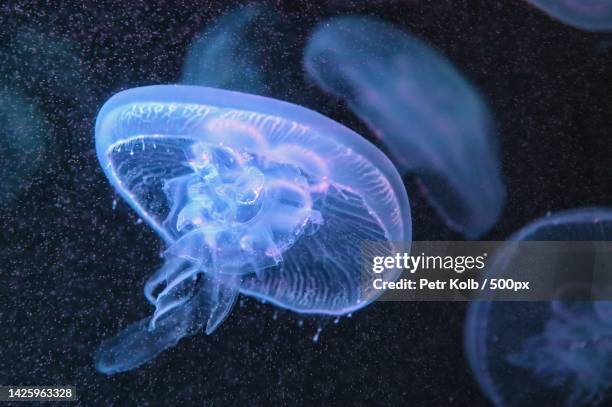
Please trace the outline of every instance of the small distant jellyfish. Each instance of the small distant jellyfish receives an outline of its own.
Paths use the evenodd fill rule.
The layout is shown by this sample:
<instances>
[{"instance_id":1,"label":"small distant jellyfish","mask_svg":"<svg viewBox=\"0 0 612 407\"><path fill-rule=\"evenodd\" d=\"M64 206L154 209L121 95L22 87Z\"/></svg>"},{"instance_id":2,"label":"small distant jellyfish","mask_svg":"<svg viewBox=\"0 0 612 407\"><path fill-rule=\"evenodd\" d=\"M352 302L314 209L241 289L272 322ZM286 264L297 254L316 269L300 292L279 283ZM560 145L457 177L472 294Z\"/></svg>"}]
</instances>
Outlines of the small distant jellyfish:
<instances>
[{"instance_id":1,"label":"small distant jellyfish","mask_svg":"<svg viewBox=\"0 0 612 407\"><path fill-rule=\"evenodd\" d=\"M612 0L526 0L531 4L544 12L550 16L566 24L582 30L591 31L608 31L612 30Z\"/></svg>"},{"instance_id":2,"label":"small distant jellyfish","mask_svg":"<svg viewBox=\"0 0 612 407\"><path fill-rule=\"evenodd\" d=\"M281 96L285 98L291 94L296 93L293 98L304 92L292 92L290 85L293 81L284 56L290 52L291 44L288 38L291 31L284 29L284 24L290 25L279 18L275 11L262 4L249 4L235 9L223 15L197 35L189 46L183 67L181 83L185 84L220 88L274 97Z\"/></svg>"},{"instance_id":3,"label":"small distant jellyfish","mask_svg":"<svg viewBox=\"0 0 612 407\"><path fill-rule=\"evenodd\" d=\"M0 83L0 136L2 140L0 147L0 201L0 207L10 205L14 200L27 186L42 161L45 148L43 122L38 108L34 102L17 89Z\"/></svg>"},{"instance_id":4,"label":"small distant jellyfish","mask_svg":"<svg viewBox=\"0 0 612 407\"><path fill-rule=\"evenodd\" d=\"M549 302L485 301L474 301L470 304L466 324L465 340L466 352L474 375L487 397L497 406L546 405L593 405L609 401L612 388L612 301L564 301L558 300ZM612 241L612 209L596 208L585 208L561 212L538 220L522 229L511 237L510 241ZM509 270L492 270L500 275L508 275ZM555 252L544 253L554 261Z\"/></svg>"},{"instance_id":5,"label":"small distant jellyfish","mask_svg":"<svg viewBox=\"0 0 612 407\"><path fill-rule=\"evenodd\" d=\"M416 38L384 22L364 17L340 17L325 22L316 28L308 42L304 56L304 63L307 74L324 90L345 101L350 109L365 122L386 147L390 156L402 174L410 173L416 175L428 199L449 226L470 238L475 238L487 232L498 220L505 198L505 189L502 183L497 141L492 118L488 108L474 89L455 68L438 53Z\"/></svg>"},{"instance_id":6,"label":"small distant jellyfish","mask_svg":"<svg viewBox=\"0 0 612 407\"><path fill-rule=\"evenodd\" d=\"M13 79L16 84L28 92L33 94L42 95L55 101L77 102L82 100L84 92L82 87L73 86L75 83L86 84L85 72L76 46L70 39L56 35L50 30L45 31L39 27L31 26L25 26L16 31L6 47L0 48L0 58L3 62L0 68L0 73Z\"/></svg>"},{"instance_id":7,"label":"small distant jellyfish","mask_svg":"<svg viewBox=\"0 0 612 407\"><path fill-rule=\"evenodd\" d=\"M265 81L257 64L257 56L253 53L248 44L243 43L245 34L250 30L255 29L263 11L263 6L249 5L223 16L213 25L205 29L190 45L183 69L182 82L186 84L215 87L257 94L265 94Z\"/></svg>"},{"instance_id":8,"label":"small distant jellyfish","mask_svg":"<svg viewBox=\"0 0 612 407\"><path fill-rule=\"evenodd\" d=\"M104 341L95 355L96 368L103 373L111 374L132 369L146 362L184 337L203 330L209 335L221 324L231 310L238 294L242 293L299 313L331 315L343 315L364 307L381 293L366 289L369 276L360 270L360 246L363 241L389 242L388 249L393 250L391 241L411 240L411 225L408 199L399 175L389 160L376 148L354 132L319 114L299 106L269 98L212 88L168 85L130 89L113 96L102 108L96 121L96 150L105 174L117 191L165 242L164 265L148 279L144 289L145 296L155 308L153 315L128 327L116 337ZM392 273L385 278L394 279L398 273Z\"/></svg>"}]
</instances>

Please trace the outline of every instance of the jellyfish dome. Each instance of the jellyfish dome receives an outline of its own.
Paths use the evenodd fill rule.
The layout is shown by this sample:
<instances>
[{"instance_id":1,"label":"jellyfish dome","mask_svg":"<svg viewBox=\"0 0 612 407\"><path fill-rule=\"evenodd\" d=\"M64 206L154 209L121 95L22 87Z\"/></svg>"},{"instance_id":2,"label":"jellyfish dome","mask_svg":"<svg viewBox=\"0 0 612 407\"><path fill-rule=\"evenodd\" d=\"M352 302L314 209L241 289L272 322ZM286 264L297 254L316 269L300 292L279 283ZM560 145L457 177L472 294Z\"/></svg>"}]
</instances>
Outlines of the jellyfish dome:
<instances>
[{"instance_id":1,"label":"jellyfish dome","mask_svg":"<svg viewBox=\"0 0 612 407\"><path fill-rule=\"evenodd\" d=\"M239 292L300 313L339 315L354 311L373 301L379 293L366 291L360 266L360 245L362 241L405 241L411 240L411 220L408 199L400 176L382 153L356 133L319 114L299 106L259 96L203 87L168 85L130 89L113 96L100 110L96 124L96 151L105 174L118 192L165 242L164 265L150 277L144 288L145 296L156 307L153 316L132 325L117 336L103 342L95 357L97 370L108 374L131 369L151 359L163 350L176 344L181 337L195 333L202 327L210 335L230 312Z\"/></svg>"},{"instance_id":2,"label":"jellyfish dome","mask_svg":"<svg viewBox=\"0 0 612 407\"><path fill-rule=\"evenodd\" d=\"M582 30L593 31L612 31L612 0L528 0L528 2L550 16L566 24Z\"/></svg>"},{"instance_id":3,"label":"jellyfish dome","mask_svg":"<svg viewBox=\"0 0 612 407\"><path fill-rule=\"evenodd\" d=\"M315 29L308 42L304 55L305 70L317 85L346 103L349 109L365 123L379 139L402 174L416 175L422 189L431 204L451 228L462 233L469 238L475 238L487 232L497 221L505 200L505 189L502 182L497 138L489 109L472 86L443 56L420 40L383 21L364 17L350 16L331 19L323 23Z\"/></svg>"},{"instance_id":4,"label":"jellyfish dome","mask_svg":"<svg viewBox=\"0 0 612 407\"><path fill-rule=\"evenodd\" d=\"M558 300L546 302L490 301L473 301L470 305L466 322L465 341L466 352L474 375L484 393L495 405L502 406L540 405L588 405L597 404L609 399L612 388L612 301L564 301ZM596 208L585 208L566 211L542 218L526 226L511 237L511 241L612 241L612 209ZM499 276L507 276L511 271L495 262L490 272ZM499 256L505 260L513 256L511 251ZM553 262L556 253L546 253Z\"/></svg>"}]
</instances>

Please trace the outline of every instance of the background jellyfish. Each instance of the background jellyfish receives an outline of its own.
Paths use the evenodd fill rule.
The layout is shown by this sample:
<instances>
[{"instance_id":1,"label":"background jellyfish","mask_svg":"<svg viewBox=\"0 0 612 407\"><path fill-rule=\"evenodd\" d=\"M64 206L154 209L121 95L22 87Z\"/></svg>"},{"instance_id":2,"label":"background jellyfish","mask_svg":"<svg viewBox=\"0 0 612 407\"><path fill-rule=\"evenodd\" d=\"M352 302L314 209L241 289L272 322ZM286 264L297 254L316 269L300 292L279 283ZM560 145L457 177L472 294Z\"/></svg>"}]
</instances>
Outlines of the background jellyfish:
<instances>
[{"instance_id":1,"label":"background jellyfish","mask_svg":"<svg viewBox=\"0 0 612 407\"><path fill-rule=\"evenodd\" d=\"M249 5L238 9L223 16L213 25L207 28L195 38L190 46L183 68L182 83L189 84L215 87L265 95L267 91L263 75L257 64L258 57L257 48L264 46L259 38L257 42L252 43L245 37L259 25L271 24L267 18L267 14L263 6Z\"/></svg>"},{"instance_id":2,"label":"background jellyfish","mask_svg":"<svg viewBox=\"0 0 612 407\"><path fill-rule=\"evenodd\" d=\"M0 134L2 141L0 145L0 196L0 207L13 201L17 194L27 186L41 161L44 148L42 120L39 112L34 102L30 100L17 89L0 83Z\"/></svg>"},{"instance_id":3,"label":"background jellyfish","mask_svg":"<svg viewBox=\"0 0 612 407\"><path fill-rule=\"evenodd\" d=\"M59 36L50 31L43 31L38 27L26 26L21 28L12 36L9 47L0 49L0 56L4 62L0 68L0 73L9 77L22 89L29 93L40 95L55 102L70 102L80 107L77 102L83 102L84 87L87 81L82 62L79 57L77 48L70 40Z\"/></svg>"},{"instance_id":4,"label":"background jellyfish","mask_svg":"<svg viewBox=\"0 0 612 407\"><path fill-rule=\"evenodd\" d=\"M273 96L301 100L304 92L295 91L291 88L298 82L289 69L286 56L291 53L293 30L287 32L283 26L290 26L287 16L281 20L276 11L262 4L250 4L233 10L223 15L197 35L190 45L183 67L181 82L185 84L215 87L267 96Z\"/></svg>"},{"instance_id":5,"label":"background jellyfish","mask_svg":"<svg viewBox=\"0 0 612 407\"><path fill-rule=\"evenodd\" d=\"M372 301L380 293L364 290L360 266L360 242L365 241L411 240L411 227L408 200L400 177L385 156L356 133L310 110L272 99L203 87L171 86L155 86L125 91L111 98L100 111L96 125L96 150L105 173L118 192L163 239L167 246L163 266L145 283L145 296L155 307L154 315L132 325L117 336L104 342L96 354L96 368L108 374L131 369L147 361L185 336L204 328L210 335L227 316L240 292L300 313L339 315L357 310Z\"/></svg>"},{"instance_id":6,"label":"background jellyfish","mask_svg":"<svg viewBox=\"0 0 612 407\"><path fill-rule=\"evenodd\" d=\"M452 228L472 238L485 233L498 219L505 196L501 178L497 144L489 111L471 85L440 55L417 39L383 22L369 18L355 17L341 17L324 22L314 32L308 42L304 57L305 71L325 90L346 101L350 109L367 124L382 141L401 173L411 172L417 175L430 202Z\"/></svg>"},{"instance_id":7,"label":"background jellyfish","mask_svg":"<svg viewBox=\"0 0 612 407\"><path fill-rule=\"evenodd\" d=\"M60 150L73 151L75 145L73 137L62 137L60 141L52 136L57 132L66 133L67 129L74 127L83 119L82 110L85 106L85 98L89 90L82 62L73 43L64 36L42 28L43 24L35 26L16 23L18 28L13 32L9 29L1 36L0 40L0 75L3 79L0 83L0 132L3 142L0 148L0 159L2 182L0 186L0 205L10 203L19 192L27 188L37 171L48 176ZM64 176L71 171L64 171ZM61 110L61 115L55 114Z\"/></svg>"},{"instance_id":8,"label":"background jellyfish","mask_svg":"<svg viewBox=\"0 0 612 407\"><path fill-rule=\"evenodd\" d=\"M609 393L612 383L612 321L610 312L612 302L604 301L504 302L474 301L469 306L465 335L467 355L474 375L487 397L497 405L523 405L527 404L566 405L592 404L602 401ZM612 209L587 208L561 212L535 221L515 234L510 240L555 241L612 241ZM509 270L498 270L494 268L492 272L506 276Z\"/></svg>"},{"instance_id":9,"label":"background jellyfish","mask_svg":"<svg viewBox=\"0 0 612 407\"><path fill-rule=\"evenodd\" d=\"M591 31L608 31L612 30L612 0L528 0L528 2L541 10L550 16L564 23L580 29Z\"/></svg>"}]
</instances>

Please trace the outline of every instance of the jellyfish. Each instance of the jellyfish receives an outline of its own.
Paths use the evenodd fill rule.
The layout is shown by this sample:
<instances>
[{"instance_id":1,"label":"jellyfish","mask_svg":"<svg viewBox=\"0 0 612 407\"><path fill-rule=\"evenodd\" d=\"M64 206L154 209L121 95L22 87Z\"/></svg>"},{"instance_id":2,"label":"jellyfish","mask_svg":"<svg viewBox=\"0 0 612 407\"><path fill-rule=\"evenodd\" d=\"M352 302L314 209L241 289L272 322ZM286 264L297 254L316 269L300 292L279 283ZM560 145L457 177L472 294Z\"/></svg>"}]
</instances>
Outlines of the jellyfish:
<instances>
[{"instance_id":1,"label":"jellyfish","mask_svg":"<svg viewBox=\"0 0 612 407\"><path fill-rule=\"evenodd\" d=\"M165 242L164 263L146 282L143 293L155 309L152 316L131 325L115 337L104 341L95 355L96 369L107 374L129 370L146 362L184 337L203 330L209 335L225 320L239 293L303 314L342 315L360 309L374 300L381 292L367 289L370 276L360 271L360 246L363 241L383 242L381 251L393 250L393 241L411 240L411 222L408 198L400 176L385 155L356 133L321 115L302 107L270 98L212 88L176 85L164 85L131 89L114 95L100 110L96 124L96 148L100 163L113 187ZM389 279L397 278L397 273L390 273Z\"/></svg>"},{"instance_id":2,"label":"jellyfish","mask_svg":"<svg viewBox=\"0 0 612 407\"><path fill-rule=\"evenodd\" d=\"M40 112L36 104L16 88L0 83L0 135L3 141L0 147L0 180L0 206L9 205L27 186L42 161L43 153L45 149L43 123Z\"/></svg>"},{"instance_id":3,"label":"jellyfish","mask_svg":"<svg viewBox=\"0 0 612 407\"><path fill-rule=\"evenodd\" d=\"M544 302L480 301L471 302L466 322L465 343L467 356L474 375L486 396L496 405L502 406L537 405L590 405L602 402L612 388L612 301L579 301L559 300ZM510 241L612 241L612 209L600 208L583 208L560 212L535 221L512 236ZM509 275L512 271L503 267L497 270L495 262L490 272L500 275ZM502 254L499 258L506 260L517 254L502 247ZM558 254L553 251L542 255L553 261Z\"/></svg>"},{"instance_id":4,"label":"jellyfish","mask_svg":"<svg viewBox=\"0 0 612 407\"><path fill-rule=\"evenodd\" d=\"M183 66L181 82L185 84L220 88L274 97L293 95L293 100L304 92L294 92L291 88L296 81L292 79L285 56L291 52L291 35L285 31L283 22L275 11L262 4L250 4L229 11L195 37L190 46Z\"/></svg>"},{"instance_id":5,"label":"jellyfish","mask_svg":"<svg viewBox=\"0 0 612 407\"><path fill-rule=\"evenodd\" d=\"M470 238L478 237L488 231L498 220L505 198L505 190L501 178L498 145L490 112L475 90L450 63L434 50L416 38L384 22L370 18L350 16L332 19L321 24L310 37L304 55L304 64L307 74L324 90L345 101L349 109L365 122L386 148L401 174L415 174L429 201L450 227Z\"/></svg>"},{"instance_id":6,"label":"jellyfish","mask_svg":"<svg viewBox=\"0 0 612 407\"><path fill-rule=\"evenodd\" d=\"M33 26L26 26L19 29L12 37L8 47L0 49L0 57L4 63L0 66L0 73L13 79L16 84L29 93L41 95L54 101L79 102L83 100L83 89L73 85L77 83L82 84L86 83L86 74L83 69L83 63L79 57L77 48L73 42L50 31L45 31Z\"/></svg>"},{"instance_id":7,"label":"jellyfish","mask_svg":"<svg viewBox=\"0 0 612 407\"><path fill-rule=\"evenodd\" d=\"M216 87L258 94L265 94L265 82L256 62L257 56L249 45L242 42L244 35L250 30L254 29L258 22L260 23L264 8L258 5L248 5L231 13L224 15L212 26L203 31L190 45L183 69L182 82L187 84Z\"/></svg>"},{"instance_id":8,"label":"jellyfish","mask_svg":"<svg viewBox=\"0 0 612 407\"><path fill-rule=\"evenodd\" d=\"M553 18L576 28L589 31L608 31L612 30L612 0L528 0L528 2Z\"/></svg>"}]
</instances>

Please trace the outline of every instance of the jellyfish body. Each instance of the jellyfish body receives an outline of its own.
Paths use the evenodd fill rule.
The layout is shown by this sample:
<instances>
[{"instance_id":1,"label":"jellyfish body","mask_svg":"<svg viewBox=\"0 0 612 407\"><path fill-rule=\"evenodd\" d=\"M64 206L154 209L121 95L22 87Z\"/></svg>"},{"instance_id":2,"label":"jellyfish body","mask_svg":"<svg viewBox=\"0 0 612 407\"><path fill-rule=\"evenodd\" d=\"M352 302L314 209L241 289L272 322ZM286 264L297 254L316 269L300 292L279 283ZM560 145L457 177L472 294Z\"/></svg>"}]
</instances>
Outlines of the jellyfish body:
<instances>
[{"instance_id":1,"label":"jellyfish body","mask_svg":"<svg viewBox=\"0 0 612 407\"><path fill-rule=\"evenodd\" d=\"M612 0L528 0L528 2L552 17L566 24L583 30L592 31L608 31L612 30Z\"/></svg>"},{"instance_id":2,"label":"jellyfish body","mask_svg":"<svg viewBox=\"0 0 612 407\"><path fill-rule=\"evenodd\" d=\"M305 108L268 98L211 88L183 86L153 86L121 92L109 100L99 113L96 125L96 150L105 173L118 192L165 241L164 264L145 284L145 296L156 307L153 316L131 326L118 336L103 343L96 356L97 369L108 374L135 368L182 338L203 328L210 335L228 314L239 292L303 313L339 315L357 310L375 299L378 292L365 292L360 267L360 243L365 240L384 241L411 240L411 226L408 200L400 177L382 153L355 133L333 121Z\"/></svg>"},{"instance_id":3,"label":"jellyfish body","mask_svg":"<svg viewBox=\"0 0 612 407\"><path fill-rule=\"evenodd\" d=\"M531 404L562 405L577 405L597 403L605 397L612 384L612 303L608 301L497 302L475 301L470 304L466 323L465 342L467 355L474 375L487 397L496 405L507 406ZM512 236L512 241L612 241L612 209L587 208L562 212L537 220ZM491 270L495 275L506 276L512 271L498 268L496 262ZM506 260L514 254L508 252L499 257ZM555 252L547 253L554 262Z\"/></svg>"},{"instance_id":4,"label":"jellyfish body","mask_svg":"<svg viewBox=\"0 0 612 407\"><path fill-rule=\"evenodd\" d=\"M476 237L484 233L497 221L505 198L505 191L501 179L498 147L490 114L487 107L473 88L442 56L419 40L383 22L371 18L353 17L341 17L324 22L314 32L308 42L304 57L305 70L318 85L328 92L345 101L350 109L369 126L387 148L392 159L402 174L409 173L417 175L430 202L452 228L470 237Z\"/></svg>"},{"instance_id":5,"label":"jellyfish body","mask_svg":"<svg viewBox=\"0 0 612 407\"><path fill-rule=\"evenodd\" d=\"M0 192L0 206L9 205L30 182L32 176L42 161L45 148L44 137L44 132L42 124L43 120L36 105L31 101L20 91L12 87L0 83L0 132L3 142L0 148Z\"/></svg>"}]
</instances>

